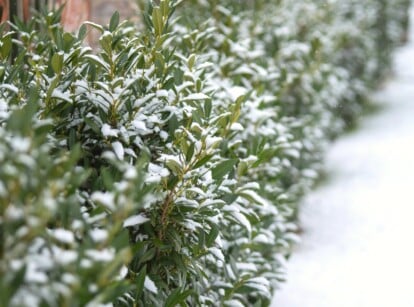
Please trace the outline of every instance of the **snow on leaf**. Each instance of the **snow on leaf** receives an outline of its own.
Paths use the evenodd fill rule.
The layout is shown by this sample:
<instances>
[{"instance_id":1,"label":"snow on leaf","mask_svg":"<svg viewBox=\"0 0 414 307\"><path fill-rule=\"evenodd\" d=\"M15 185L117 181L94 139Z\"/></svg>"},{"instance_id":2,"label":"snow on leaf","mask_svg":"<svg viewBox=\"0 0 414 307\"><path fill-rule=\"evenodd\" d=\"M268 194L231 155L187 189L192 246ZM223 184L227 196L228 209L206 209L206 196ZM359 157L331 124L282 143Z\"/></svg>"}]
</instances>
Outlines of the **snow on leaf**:
<instances>
[{"instance_id":1,"label":"snow on leaf","mask_svg":"<svg viewBox=\"0 0 414 307\"><path fill-rule=\"evenodd\" d=\"M250 232L251 234L251 225L249 221L245 216L245 215L239 212L235 211L234 210L231 214L236 220L239 224L245 227L249 234Z\"/></svg>"},{"instance_id":2,"label":"snow on leaf","mask_svg":"<svg viewBox=\"0 0 414 307\"><path fill-rule=\"evenodd\" d=\"M66 102L71 103L72 101L69 93L64 93L58 89L54 89L52 93L51 97L54 98L60 99Z\"/></svg>"},{"instance_id":3,"label":"snow on leaf","mask_svg":"<svg viewBox=\"0 0 414 307\"><path fill-rule=\"evenodd\" d=\"M209 252L214 255L217 259L224 262L225 260L223 253L219 248L215 247L211 247L210 249L209 247Z\"/></svg>"},{"instance_id":4,"label":"snow on leaf","mask_svg":"<svg viewBox=\"0 0 414 307\"><path fill-rule=\"evenodd\" d=\"M115 255L114 250L104 249L106 250L95 250L89 249L91 250L86 250L85 254L91 259L95 261L104 262L108 262L113 260Z\"/></svg>"},{"instance_id":5,"label":"snow on leaf","mask_svg":"<svg viewBox=\"0 0 414 307\"><path fill-rule=\"evenodd\" d=\"M146 275L144 283L144 287L149 291L155 294L159 293L158 292L158 290L154 282L147 276Z\"/></svg>"},{"instance_id":6,"label":"snow on leaf","mask_svg":"<svg viewBox=\"0 0 414 307\"><path fill-rule=\"evenodd\" d=\"M227 90L230 95L232 100L234 101L236 100L240 97L244 95L246 95L247 91L248 90L244 87L238 86L234 86L230 88L227 88Z\"/></svg>"},{"instance_id":7,"label":"snow on leaf","mask_svg":"<svg viewBox=\"0 0 414 307\"><path fill-rule=\"evenodd\" d=\"M230 130L235 131L243 131L244 129L244 128L241 124L236 122L237 123L233 123L230 127Z\"/></svg>"},{"instance_id":8,"label":"snow on leaf","mask_svg":"<svg viewBox=\"0 0 414 307\"><path fill-rule=\"evenodd\" d=\"M96 191L98 192L94 192L91 196L92 201L99 203L105 207L111 210L111 211L115 210L115 195L109 192L104 192Z\"/></svg>"},{"instance_id":9,"label":"snow on leaf","mask_svg":"<svg viewBox=\"0 0 414 307\"><path fill-rule=\"evenodd\" d=\"M75 242L75 238L73 232L70 231L62 228L59 228L55 229L48 229L48 233L54 238L58 241L67 244L72 244Z\"/></svg>"},{"instance_id":10,"label":"snow on leaf","mask_svg":"<svg viewBox=\"0 0 414 307\"><path fill-rule=\"evenodd\" d=\"M245 305L238 300L232 299L233 300L228 300L224 302L224 305L230 307L245 307Z\"/></svg>"},{"instance_id":11,"label":"snow on leaf","mask_svg":"<svg viewBox=\"0 0 414 307\"><path fill-rule=\"evenodd\" d=\"M210 99L210 97L203 93L195 93L191 94L181 99L184 101L195 100L201 100Z\"/></svg>"},{"instance_id":12,"label":"snow on leaf","mask_svg":"<svg viewBox=\"0 0 414 307\"><path fill-rule=\"evenodd\" d=\"M267 236L263 234L260 234L256 236L253 240L253 242L258 243L266 244L270 244L274 242L271 242Z\"/></svg>"},{"instance_id":13,"label":"snow on leaf","mask_svg":"<svg viewBox=\"0 0 414 307\"><path fill-rule=\"evenodd\" d=\"M316 179L318 178L318 174L317 171L310 169L304 169L302 172L303 176L308 177L306 178Z\"/></svg>"},{"instance_id":14,"label":"snow on leaf","mask_svg":"<svg viewBox=\"0 0 414 307\"><path fill-rule=\"evenodd\" d=\"M29 262L25 275L25 281L29 283L39 283L43 284L47 282L48 281L48 277L44 272L37 270L36 266L34 264L30 263Z\"/></svg>"},{"instance_id":15,"label":"snow on leaf","mask_svg":"<svg viewBox=\"0 0 414 307\"><path fill-rule=\"evenodd\" d=\"M120 142L117 141L112 143L112 147L116 155L119 160L123 160L125 152L123 146Z\"/></svg>"},{"instance_id":16,"label":"snow on leaf","mask_svg":"<svg viewBox=\"0 0 414 307\"><path fill-rule=\"evenodd\" d=\"M137 215L135 215L128 218L123 222L123 227L127 227L136 226L144 223L150 220L150 219L141 214Z\"/></svg>"},{"instance_id":17,"label":"snow on leaf","mask_svg":"<svg viewBox=\"0 0 414 307\"><path fill-rule=\"evenodd\" d=\"M135 128L144 132L148 131L148 130L144 122L140 120L139 120L135 119L137 120L132 121L132 124Z\"/></svg>"},{"instance_id":18,"label":"snow on leaf","mask_svg":"<svg viewBox=\"0 0 414 307\"><path fill-rule=\"evenodd\" d=\"M17 87L13 85L9 84L0 84L0 89L6 89L16 94L18 94L19 91Z\"/></svg>"},{"instance_id":19,"label":"snow on leaf","mask_svg":"<svg viewBox=\"0 0 414 307\"><path fill-rule=\"evenodd\" d=\"M116 129L112 129L109 125L105 123L105 125L104 123L101 129L101 133L102 131L103 136L107 137L111 136L115 137L117 136L119 131Z\"/></svg>"},{"instance_id":20,"label":"snow on leaf","mask_svg":"<svg viewBox=\"0 0 414 307\"><path fill-rule=\"evenodd\" d=\"M266 207L266 206L270 206L269 202L258 194L258 193L252 190L242 190L237 193L240 195L240 196L250 201L263 206Z\"/></svg>"},{"instance_id":21,"label":"snow on leaf","mask_svg":"<svg viewBox=\"0 0 414 307\"><path fill-rule=\"evenodd\" d=\"M246 271L250 271L255 272L257 271L257 267L256 265L252 263L242 262L238 262L237 261L236 266L238 270Z\"/></svg>"},{"instance_id":22,"label":"snow on leaf","mask_svg":"<svg viewBox=\"0 0 414 307\"><path fill-rule=\"evenodd\" d=\"M108 237L108 232L105 230L97 228L96 228L94 229L93 229L89 232L91 237L94 242L101 242L105 241Z\"/></svg>"}]
</instances>

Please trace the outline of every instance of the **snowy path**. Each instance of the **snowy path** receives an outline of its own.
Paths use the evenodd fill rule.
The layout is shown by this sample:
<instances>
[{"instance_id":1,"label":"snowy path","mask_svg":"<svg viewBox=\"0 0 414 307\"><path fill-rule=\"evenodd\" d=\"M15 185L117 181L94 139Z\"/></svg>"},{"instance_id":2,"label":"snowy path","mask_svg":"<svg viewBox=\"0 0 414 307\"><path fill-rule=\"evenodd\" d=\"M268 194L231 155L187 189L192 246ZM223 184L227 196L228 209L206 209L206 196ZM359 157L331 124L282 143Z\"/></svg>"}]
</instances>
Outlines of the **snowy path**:
<instances>
[{"instance_id":1,"label":"snowy path","mask_svg":"<svg viewBox=\"0 0 414 307\"><path fill-rule=\"evenodd\" d=\"M288 281L275 296L272 307L414 307L414 29L412 29L410 43L396 52L395 60L395 77L374 97L385 107L380 113L365 119L358 131L339 140L327 154L326 169L330 177L327 184L319 188L304 200L300 218L304 231L301 244L297 248L288 266Z\"/></svg>"}]
</instances>

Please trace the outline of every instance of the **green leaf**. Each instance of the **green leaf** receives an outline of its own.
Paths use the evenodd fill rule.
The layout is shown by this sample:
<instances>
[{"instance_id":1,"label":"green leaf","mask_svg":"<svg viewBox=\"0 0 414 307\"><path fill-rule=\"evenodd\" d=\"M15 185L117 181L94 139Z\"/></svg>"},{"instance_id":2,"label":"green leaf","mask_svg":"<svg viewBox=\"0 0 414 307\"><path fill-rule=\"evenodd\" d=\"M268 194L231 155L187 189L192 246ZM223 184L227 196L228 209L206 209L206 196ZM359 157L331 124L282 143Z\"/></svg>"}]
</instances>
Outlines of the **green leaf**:
<instances>
[{"instance_id":1,"label":"green leaf","mask_svg":"<svg viewBox=\"0 0 414 307\"><path fill-rule=\"evenodd\" d=\"M212 103L211 99L209 99L204 102L204 111L206 118L210 118L212 109Z\"/></svg>"},{"instance_id":2,"label":"green leaf","mask_svg":"<svg viewBox=\"0 0 414 307\"><path fill-rule=\"evenodd\" d=\"M188 66L190 70L192 70L194 66L196 58L195 54L191 54L189 58L188 59Z\"/></svg>"},{"instance_id":3,"label":"green leaf","mask_svg":"<svg viewBox=\"0 0 414 307\"><path fill-rule=\"evenodd\" d=\"M100 133L100 129L96 123L91 119L87 117L84 117L84 121L88 127L89 126L95 133L99 134Z\"/></svg>"},{"instance_id":4,"label":"green leaf","mask_svg":"<svg viewBox=\"0 0 414 307\"><path fill-rule=\"evenodd\" d=\"M190 162L194 154L195 147L194 143L191 143L191 144L187 151L186 156L186 162Z\"/></svg>"},{"instance_id":5,"label":"green leaf","mask_svg":"<svg viewBox=\"0 0 414 307\"><path fill-rule=\"evenodd\" d=\"M207 155L202 158L195 164L193 168L196 169L206 164L213 156L214 155Z\"/></svg>"},{"instance_id":6,"label":"green leaf","mask_svg":"<svg viewBox=\"0 0 414 307\"><path fill-rule=\"evenodd\" d=\"M233 170L238 161L238 159L231 159L224 161L215 166L212 170L212 177L215 181L216 180L222 179L222 178Z\"/></svg>"},{"instance_id":7,"label":"green leaf","mask_svg":"<svg viewBox=\"0 0 414 307\"><path fill-rule=\"evenodd\" d=\"M63 67L63 53L59 52L57 53L56 53L52 56L51 63L53 71L57 74L61 74Z\"/></svg>"},{"instance_id":8,"label":"green leaf","mask_svg":"<svg viewBox=\"0 0 414 307\"><path fill-rule=\"evenodd\" d=\"M152 14L152 20L154 27L154 31L156 36L161 36L163 29L163 20L160 9L159 7L154 7Z\"/></svg>"},{"instance_id":9,"label":"green leaf","mask_svg":"<svg viewBox=\"0 0 414 307\"><path fill-rule=\"evenodd\" d=\"M144 284L146 275L146 266L144 266L140 271L137 276L135 280L136 289L135 287L136 293L136 300L139 301L139 299L141 296L144 288Z\"/></svg>"},{"instance_id":10,"label":"green leaf","mask_svg":"<svg viewBox=\"0 0 414 307\"><path fill-rule=\"evenodd\" d=\"M85 39L87 32L87 26L84 24L83 23L79 29L78 34L78 38L81 42L82 41Z\"/></svg>"},{"instance_id":11,"label":"green leaf","mask_svg":"<svg viewBox=\"0 0 414 307\"><path fill-rule=\"evenodd\" d=\"M192 293L192 290L188 290L182 291L182 290L178 288L173 291L167 299L164 306L167 307L174 307L178 305L185 305L186 307L185 301L188 296Z\"/></svg>"},{"instance_id":12,"label":"green leaf","mask_svg":"<svg viewBox=\"0 0 414 307\"><path fill-rule=\"evenodd\" d=\"M12 47L12 33L9 33L2 37L1 42L2 45L0 49L1 55L3 59L6 59L10 54Z\"/></svg>"},{"instance_id":13,"label":"green leaf","mask_svg":"<svg viewBox=\"0 0 414 307\"><path fill-rule=\"evenodd\" d=\"M77 138L76 134L76 130L73 128L72 127L69 131L68 141L68 145L69 149L72 149L76 143Z\"/></svg>"},{"instance_id":14,"label":"green leaf","mask_svg":"<svg viewBox=\"0 0 414 307\"><path fill-rule=\"evenodd\" d=\"M156 249L154 248L150 248L152 249L147 250L142 256L139 260L139 263L142 264L151 260L155 257L156 253Z\"/></svg>"},{"instance_id":15,"label":"green leaf","mask_svg":"<svg viewBox=\"0 0 414 307\"><path fill-rule=\"evenodd\" d=\"M210 224L211 229L207 236L206 241L206 243L207 247L211 247L215 241L218 236L219 232L219 228L214 225Z\"/></svg>"},{"instance_id":16,"label":"green leaf","mask_svg":"<svg viewBox=\"0 0 414 307\"><path fill-rule=\"evenodd\" d=\"M118 11L115 11L115 12L112 16L110 20L109 26L109 30L112 32L116 29L119 24L120 16Z\"/></svg>"}]
</instances>

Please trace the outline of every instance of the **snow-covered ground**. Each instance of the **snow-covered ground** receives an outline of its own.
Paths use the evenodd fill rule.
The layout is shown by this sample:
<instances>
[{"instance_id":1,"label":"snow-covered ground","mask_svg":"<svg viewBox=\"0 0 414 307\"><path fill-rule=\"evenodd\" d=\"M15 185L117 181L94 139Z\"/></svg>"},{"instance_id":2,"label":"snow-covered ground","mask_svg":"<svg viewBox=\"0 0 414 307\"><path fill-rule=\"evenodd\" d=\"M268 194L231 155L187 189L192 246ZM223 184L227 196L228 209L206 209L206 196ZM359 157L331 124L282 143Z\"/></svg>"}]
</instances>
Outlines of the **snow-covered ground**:
<instances>
[{"instance_id":1,"label":"snow-covered ground","mask_svg":"<svg viewBox=\"0 0 414 307\"><path fill-rule=\"evenodd\" d=\"M326 184L304 199L300 218L303 229L302 242L297 248L288 265L288 281L275 295L272 307L414 307L414 27L411 32L410 43L399 50L395 57L395 76L374 97L383 107L382 111L365 119L356 133L344 137L335 143L327 155L326 169L330 177Z\"/></svg>"}]
</instances>

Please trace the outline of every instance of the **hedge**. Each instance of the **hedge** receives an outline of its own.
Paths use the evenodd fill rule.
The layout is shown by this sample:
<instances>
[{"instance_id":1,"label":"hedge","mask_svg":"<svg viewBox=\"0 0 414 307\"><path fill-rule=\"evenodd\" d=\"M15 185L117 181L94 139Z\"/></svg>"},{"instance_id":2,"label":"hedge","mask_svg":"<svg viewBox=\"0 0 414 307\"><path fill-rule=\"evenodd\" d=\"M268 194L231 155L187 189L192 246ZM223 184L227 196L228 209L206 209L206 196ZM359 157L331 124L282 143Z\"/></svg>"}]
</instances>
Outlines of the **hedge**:
<instances>
[{"instance_id":1,"label":"hedge","mask_svg":"<svg viewBox=\"0 0 414 307\"><path fill-rule=\"evenodd\" d=\"M275 288L286 279L285 262L297 237L296 216L300 197L312 188L319 176L324 151L332 139L354 122L366 102L366 95L389 73L391 52L401 41L407 30L408 0L328 1L297 1L163 0L154 2L139 1L144 23L137 25L120 21L116 12L106 26L88 22L75 34L63 32L58 11L38 14L29 22L0 26L0 53L0 300L7 306L268 306ZM100 32L99 49L93 49L84 42L90 28ZM18 50L18 57L12 57L12 50Z\"/></svg>"}]
</instances>

